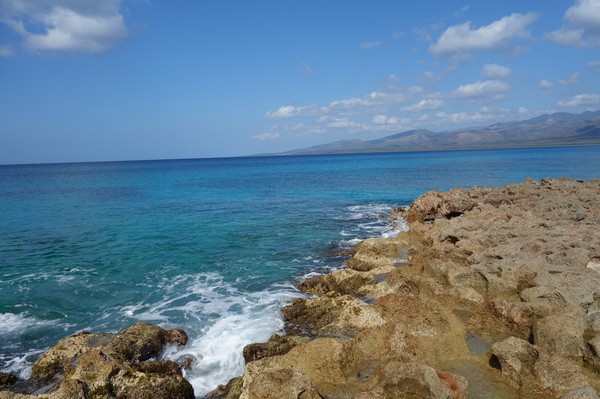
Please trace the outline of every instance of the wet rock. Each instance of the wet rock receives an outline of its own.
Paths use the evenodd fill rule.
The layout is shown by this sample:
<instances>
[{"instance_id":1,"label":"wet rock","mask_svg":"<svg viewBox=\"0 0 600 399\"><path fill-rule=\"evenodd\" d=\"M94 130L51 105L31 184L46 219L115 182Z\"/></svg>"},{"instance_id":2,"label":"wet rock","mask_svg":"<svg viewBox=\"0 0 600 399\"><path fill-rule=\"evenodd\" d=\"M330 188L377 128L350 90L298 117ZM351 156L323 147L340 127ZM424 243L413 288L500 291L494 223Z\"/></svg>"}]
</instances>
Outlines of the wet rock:
<instances>
[{"instance_id":1,"label":"wet rock","mask_svg":"<svg viewBox=\"0 0 600 399\"><path fill-rule=\"evenodd\" d=\"M18 378L14 375L9 373L1 372L0 373L0 389L2 389L14 384L17 380Z\"/></svg>"},{"instance_id":2,"label":"wet rock","mask_svg":"<svg viewBox=\"0 0 600 399\"><path fill-rule=\"evenodd\" d=\"M185 331L181 329L176 328L174 329L168 330L165 335L165 339L166 343L169 343L174 344L179 346L183 346L187 344L188 340L188 336L186 332Z\"/></svg>"},{"instance_id":3,"label":"wet rock","mask_svg":"<svg viewBox=\"0 0 600 399\"><path fill-rule=\"evenodd\" d=\"M264 343L255 343L245 346L243 350L243 355L246 363L258 360L267 357L282 355L288 352L294 347L309 341L308 337L292 336L283 336L275 334L270 337L268 341Z\"/></svg>"},{"instance_id":4,"label":"wet rock","mask_svg":"<svg viewBox=\"0 0 600 399\"><path fill-rule=\"evenodd\" d=\"M190 370L197 361L196 357L189 355L187 355L179 359L177 363L182 370Z\"/></svg>"},{"instance_id":5,"label":"wet rock","mask_svg":"<svg viewBox=\"0 0 600 399\"><path fill-rule=\"evenodd\" d=\"M221 384L215 389L207 394L204 399L238 399L241 394L243 381L241 377L235 377L229 381L226 385Z\"/></svg>"},{"instance_id":6,"label":"wet rock","mask_svg":"<svg viewBox=\"0 0 600 399\"><path fill-rule=\"evenodd\" d=\"M159 327L144 323L138 323L116 334L101 334L79 333L62 340L44 354L33 364L32 371L31 390L24 389L25 393L37 394L46 391L51 399L84 398L123 398L150 399L171 398L190 399L194 398L193 387L183 377L179 366L171 361L149 361L148 359L157 357L161 354L163 346L168 343L183 342L184 333L180 330L166 331ZM45 388L35 388L41 384L45 384ZM27 395L23 397L40 397Z\"/></svg>"}]
</instances>

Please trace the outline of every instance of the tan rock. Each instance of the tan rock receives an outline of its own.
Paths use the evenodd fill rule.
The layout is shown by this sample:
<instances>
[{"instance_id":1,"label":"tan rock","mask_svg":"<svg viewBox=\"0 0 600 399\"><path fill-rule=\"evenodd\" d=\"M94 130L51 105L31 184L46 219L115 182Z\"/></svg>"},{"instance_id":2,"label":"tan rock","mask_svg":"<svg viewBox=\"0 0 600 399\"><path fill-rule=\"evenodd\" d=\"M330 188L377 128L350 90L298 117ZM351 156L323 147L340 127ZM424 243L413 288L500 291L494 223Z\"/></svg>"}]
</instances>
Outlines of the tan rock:
<instances>
[{"instance_id":1,"label":"tan rock","mask_svg":"<svg viewBox=\"0 0 600 399\"><path fill-rule=\"evenodd\" d=\"M177 398L184 399L194 398L193 388L188 381L184 379L178 365L171 361L148 361L149 358L158 357L167 342L185 342L188 336L181 330L164 330L159 327L144 323L138 323L116 334L101 334L79 333L62 340L40 357L33 365L31 387L46 385L47 398L52 399L95 398L118 398L127 397L141 399ZM26 395L27 398L41 398L45 396ZM0 394L10 398L11 395ZM14 398L22 398L18 394Z\"/></svg>"}]
</instances>

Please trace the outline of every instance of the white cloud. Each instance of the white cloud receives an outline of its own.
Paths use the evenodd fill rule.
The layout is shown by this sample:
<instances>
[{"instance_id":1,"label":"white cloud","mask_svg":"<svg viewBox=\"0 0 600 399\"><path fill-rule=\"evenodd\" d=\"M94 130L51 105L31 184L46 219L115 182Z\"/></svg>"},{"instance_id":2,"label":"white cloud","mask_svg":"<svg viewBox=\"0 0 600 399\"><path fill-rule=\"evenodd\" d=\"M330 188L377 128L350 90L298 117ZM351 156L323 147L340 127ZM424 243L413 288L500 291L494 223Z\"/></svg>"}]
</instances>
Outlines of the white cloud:
<instances>
[{"instance_id":1,"label":"white cloud","mask_svg":"<svg viewBox=\"0 0 600 399\"><path fill-rule=\"evenodd\" d=\"M358 98L359 97L354 97L346 99L332 101L327 108L330 111L351 111L355 109L360 109L378 106L383 106L400 103L407 101L408 99L407 95L401 92L388 92L374 91L365 96Z\"/></svg>"},{"instance_id":2,"label":"white cloud","mask_svg":"<svg viewBox=\"0 0 600 399\"><path fill-rule=\"evenodd\" d=\"M580 29L561 28L561 29L551 32L545 35L545 38L554 42L561 45L568 46L573 46L580 47L584 46L584 42L582 38L584 31Z\"/></svg>"},{"instance_id":3,"label":"white cloud","mask_svg":"<svg viewBox=\"0 0 600 399\"><path fill-rule=\"evenodd\" d=\"M0 45L0 58L7 58L13 56L13 51L11 47L7 45Z\"/></svg>"},{"instance_id":4,"label":"white cloud","mask_svg":"<svg viewBox=\"0 0 600 399\"><path fill-rule=\"evenodd\" d=\"M95 53L102 53L112 48L115 43L124 38L127 34L122 15L113 15L104 17L80 15L71 10L62 8L56 8L43 19L47 29L44 34L29 34L25 40L25 46L33 50L68 51L77 51Z\"/></svg>"},{"instance_id":5,"label":"white cloud","mask_svg":"<svg viewBox=\"0 0 600 399\"><path fill-rule=\"evenodd\" d=\"M17 33L22 36L24 46L33 51L71 51L76 52L99 53L108 51L127 36L127 30L124 19L119 10L120 0L97 1L93 0L5 0L0 11L0 20L10 27Z\"/></svg>"},{"instance_id":6,"label":"white cloud","mask_svg":"<svg viewBox=\"0 0 600 399\"><path fill-rule=\"evenodd\" d=\"M250 138L257 140L274 140L279 138L280 137L280 133L274 132L263 132L265 133L254 135Z\"/></svg>"},{"instance_id":7,"label":"white cloud","mask_svg":"<svg viewBox=\"0 0 600 399\"><path fill-rule=\"evenodd\" d=\"M563 85L564 86L572 85L578 82L578 81L581 76L581 74L577 72L575 72L567 77L566 79L560 80L559 79L559 84Z\"/></svg>"},{"instance_id":8,"label":"white cloud","mask_svg":"<svg viewBox=\"0 0 600 399\"><path fill-rule=\"evenodd\" d=\"M597 0L577 0L575 4L566 11L565 15L565 19L574 25L581 27L590 33L595 34L600 34L600 2Z\"/></svg>"},{"instance_id":9,"label":"white cloud","mask_svg":"<svg viewBox=\"0 0 600 399\"><path fill-rule=\"evenodd\" d=\"M359 47L363 49L371 49L379 47L383 44L382 43L381 41L370 41L366 42L363 42L359 44Z\"/></svg>"},{"instance_id":10,"label":"white cloud","mask_svg":"<svg viewBox=\"0 0 600 399\"><path fill-rule=\"evenodd\" d=\"M462 85L453 92L454 96L460 98L480 98L484 97L497 98L510 89L509 85L503 82L496 80L488 80L484 81L478 81L473 83Z\"/></svg>"},{"instance_id":11,"label":"white cloud","mask_svg":"<svg viewBox=\"0 0 600 399\"><path fill-rule=\"evenodd\" d=\"M595 105L600 103L600 95L583 93L575 96L569 99L560 101L556 104L563 107L572 107L588 105Z\"/></svg>"},{"instance_id":12,"label":"white cloud","mask_svg":"<svg viewBox=\"0 0 600 399\"><path fill-rule=\"evenodd\" d=\"M496 80L505 78L509 76L512 72L510 68L496 64L487 64L482 67L481 73L488 79Z\"/></svg>"},{"instance_id":13,"label":"white cloud","mask_svg":"<svg viewBox=\"0 0 600 399\"><path fill-rule=\"evenodd\" d=\"M518 108L518 113L521 114L525 114L529 113L529 110L526 108L522 106Z\"/></svg>"},{"instance_id":14,"label":"white cloud","mask_svg":"<svg viewBox=\"0 0 600 399\"><path fill-rule=\"evenodd\" d=\"M394 116L388 116L383 114L379 114L374 116L373 115L372 122L373 124L378 125L389 125L396 126L400 123L398 117Z\"/></svg>"},{"instance_id":15,"label":"white cloud","mask_svg":"<svg viewBox=\"0 0 600 399\"><path fill-rule=\"evenodd\" d=\"M279 107L276 111L268 111L266 115L266 119L283 119L297 117L314 116L319 113L318 107L313 105L298 107L289 105L291 106L283 106Z\"/></svg>"},{"instance_id":16,"label":"white cloud","mask_svg":"<svg viewBox=\"0 0 600 399\"><path fill-rule=\"evenodd\" d=\"M414 88L408 88L403 91L394 90L390 91L374 91L362 97L354 97L338 100L331 101L327 106L318 107L313 105L304 107L282 107L273 113L267 113L267 117L313 116L336 114L346 115L365 112L372 112L373 109L385 108L391 105L406 102L412 96Z\"/></svg>"},{"instance_id":17,"label":"white cloud","mask_svg":"<svg viewBox=\"0 0 600 399\"><path fill-rule=\"evenodd\" d=\"M328 122L326 126L330 128L339 129L359 129L363 127L364 125L358 122L348 118L334 118L332 121Z\"/></svg>"},{"instance_id":18,"label":"white cloud","mask_svg":"<svg viewBox=\"0 0 600 399\"><path fill-rule=\"evenodd\" d=\"M527 28L538 16L534 13L522 14L514 13L490 24L473 30L470 22L452 26L446 29L439 38L438 41L430 46L430 51L435 54L448 55L453 55L475 51L490 50L502 50L508 48L510 39L528 37L529 35Z\"/></svg>"},{"instance_id":19,"label":"white cloud","mask_svg":"<svg viewBox=\"0 0 600 399\"><path fill-rule=\"evenodd\" d=\"M443 101L438 99L422 99L422 100L415 104L406 108L405 107L405 111L418 111L431 110L438 109L443 106Z\"/></svg>"},{"instance_id":20,"label":"white cloud","mask_svg":"<svg viewBox=\"0 0 600 399\"><path fill-rule=\"evenodd\" d=\"M538 88L541 89L549 89L553 87L553 84L550 82L546 80L541 80L538 84Z\"/></svg>"},{"instance_id":21,"label":"white cloud","mask_svg":"<svg viewBox=\"0 0 600 399\"><path fill-rule=\"evenodd\" d=\"M451 123L458 123L462 124L467 123L480 123L498 119L499 115L492 113L477 111L473 113L460 112L454 113L449 114L444 112L437 113L436 116L438 118L438 122Z\"/></svg>"},{"instance_id":22,"label":"white cloud","mask_svg":"<svg viewBox=\"0 0 600 399\"><path fill-rule=\"evenodd\" d=\"M559 29L545 35L545 38L559 44L567 46L581 47L600 46L600 2L597 0L576 0L574 4L565 13L564 18L566 25Z\"/></svg>"}]
</instances>

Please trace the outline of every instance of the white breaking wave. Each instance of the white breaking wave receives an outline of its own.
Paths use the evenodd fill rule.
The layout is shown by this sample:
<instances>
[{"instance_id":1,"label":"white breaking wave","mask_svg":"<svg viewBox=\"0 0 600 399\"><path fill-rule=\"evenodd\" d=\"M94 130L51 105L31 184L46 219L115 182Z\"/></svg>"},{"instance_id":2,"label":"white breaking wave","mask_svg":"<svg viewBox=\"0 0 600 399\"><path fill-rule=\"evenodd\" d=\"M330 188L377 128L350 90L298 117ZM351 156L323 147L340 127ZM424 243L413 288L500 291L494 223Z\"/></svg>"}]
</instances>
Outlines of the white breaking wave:
<instances>
[{"instance_id":1,"label":"white breaking wave","mask_svg":"<svg viewBox=\"0 0 600 399\"><path fill-rule=\"evenodd\" d=\"M8 340L28 331L41 328L58 325L56 321L41 320L30 316L25 313L20 314L8 313L0 313L0 347L2 347L2 342ZM38 355L44 350L30 350L23 355L10 358L7 356L0 356L0 371L12 373L23 379L29 378L31 374L31 368L32 364L28 359Z\"/></svg>"},{"instance_id":2,"label":"white breaking wave","mask_svg":"<svg viewBox=\"0 0 600 399\"><path fill-rule=\"evenodd\" d=\"M53 321L41 320L31 317L26 314L0 313L0 339L9 335L17 335L27 330L57 324Z\"/></svg>"},{"instance_id":3,"label":"white breaking wave","mask_svg":"<svg viewBox=\"0 0 600 399\"><path fill-rule=\"evenodd\" d=\"M383 237L387 238L396 236L399 232L408 231L408 226L404 220L400 218L391 218L393 207L387 204L370 203L372 204L347 206L345 215L336 217L337 220L344 220L356 222L356 223L349 232L347 228L339 233L344 237L354 237L340 242L347 245L356 245L361 239L376 237Z\"/></svg>"},{"instance_id":4,"label":"white breaking wave","mask_svg":"<svg viewBox=\"0 0 600 399\"><path fill-rule=\"evenodd\" d=\"M289 284L275 286L261 292L244 292L227 283L217 273L205 273L194 276L180 276L164 287L165 299L157 303L149 304L142 303L122 308L122 312L129 317L140 320L153 322L157 321L165 327L178 326L187 331L191 339L184 348L168 347L163 357L176 361L186 357L194 360L192 369L185 371L185 376L193 386L197 396L201 396L232 378L241 375L244 369L243 347L251 343L265 341L284 326L279 311L286 301L302 295ZM171 323L173 314L182 315L188 321ZM188 284L187 289L181 291L177 295L173 287Z\"/></svg>"}]
</instances>

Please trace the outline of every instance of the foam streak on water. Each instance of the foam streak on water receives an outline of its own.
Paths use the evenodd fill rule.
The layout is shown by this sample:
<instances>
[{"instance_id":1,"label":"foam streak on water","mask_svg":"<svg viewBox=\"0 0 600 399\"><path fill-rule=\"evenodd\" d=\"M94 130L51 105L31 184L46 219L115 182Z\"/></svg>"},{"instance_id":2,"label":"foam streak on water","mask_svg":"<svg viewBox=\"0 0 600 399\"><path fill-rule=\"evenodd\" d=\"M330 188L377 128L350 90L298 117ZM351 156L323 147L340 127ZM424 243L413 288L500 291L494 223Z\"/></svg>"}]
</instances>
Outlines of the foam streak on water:
<instances>
[{"instance_id":1,"label":"foam streak on water","mask_svg":"<svg viewBox=\"0 0 600 399\"><path fill-rule=\"evenodd\" d=\"M193 358L193 366L191 370L186 371L186 377L192 384L197 395L204 395L219 384L224 383L243 372L244 362L242 355L242 348L249 343L266 341L273 333L281 329L283 325L279 310L287 300L302 295L289 284L279 284L261 292L244 292L227 283L217 273L206 273L193 276L178 276L167 286L163 287L164 296L162 300L155 303L140 303L136 305L123 307L122 312L129 317L143 321L158 323L166 327L172 327L169 320L176 317L180 321L178 327L184 328L190 336L190 341L184 348L168 347L164 357L176 361L186 358ZM180 285L188 285L182 290Z\"/></svg>"},{"instance_id":2,"label":"foam streak on water","mask_svg":"<svg viewBox=\"0 0 600 399\"><path fill-rule=\"evenodd\" d=\"M120 316L115 317L115 308L106 309L98 318L96 324L80 327L94 332L115 331L111 323L116 319L128 320L127 324L140 321L158 324L165 328L183 327L191 339L184 348L168 347L163 357L177 362L185 358L193 359L192 369L184 371L186 377L192 384L197 395L201 397L217 386L243 373L244 361L242 354L243 347L253 342L265 342L272 334L282 330L283 324L279 310L293 298L302 296L289 281L279 282L259 291L249 291L227 281L218 272L203 272L195 274L184 274L145 279L144 290L155 293L142 300L122 306L118 312ZM339 239L334 246L348 248L365 238L381 236L388 237L406 229L402 221L393 221L390 217L392 206L380 203L346 206L330 217L340 225ZM60 285L83 282L92 290L97 282L92 271L80 268L61 269L54 273L28 274L12 281L24 285L30 281L57 281ZM13 336L40 328L56 325L55 321L38 320L23 314L0 314L0 335ZM39 355L43 350L28 350L21 355L3 359L3 371L12 372L26 379L31 373L31 360ZM309 275L323 273L342 266L341 261L327 262L327 254L308 254L300 258L289 260L306 266L300 269L317 270Z\"/></svg>"}]
</instances>

